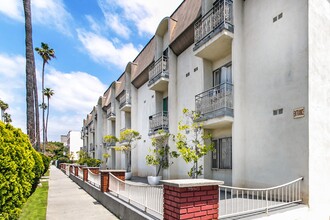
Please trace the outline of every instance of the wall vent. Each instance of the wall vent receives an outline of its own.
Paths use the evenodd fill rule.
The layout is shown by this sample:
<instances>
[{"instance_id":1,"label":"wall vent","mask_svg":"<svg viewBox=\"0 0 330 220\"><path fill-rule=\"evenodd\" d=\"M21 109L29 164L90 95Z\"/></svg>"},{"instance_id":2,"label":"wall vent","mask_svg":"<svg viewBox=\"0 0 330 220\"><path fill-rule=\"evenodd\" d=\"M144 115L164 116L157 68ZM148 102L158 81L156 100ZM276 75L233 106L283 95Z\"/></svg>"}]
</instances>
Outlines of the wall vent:
<instances>
[{"instance_id":1,"label":"wall vent","mask_svg":"<svg viewBox=\"0 0 330 220\"><path fill-rule=\"evenodd\" d=\"M274 17L273 18L273 23L274 23L283 17L283 12L281 12L281 13Z\"/></svg>"},{"instance_id":2,"label":"wall vent","mask_svg":"<svg viewBox=\"0 0 330 220\"><path fill-rule=\"evenodd\" d=\"M281 109L277 109L273 110L273 114L274 116L277 115L283 114L283 108L279 108Z\"/></svg>"}]
</instances>

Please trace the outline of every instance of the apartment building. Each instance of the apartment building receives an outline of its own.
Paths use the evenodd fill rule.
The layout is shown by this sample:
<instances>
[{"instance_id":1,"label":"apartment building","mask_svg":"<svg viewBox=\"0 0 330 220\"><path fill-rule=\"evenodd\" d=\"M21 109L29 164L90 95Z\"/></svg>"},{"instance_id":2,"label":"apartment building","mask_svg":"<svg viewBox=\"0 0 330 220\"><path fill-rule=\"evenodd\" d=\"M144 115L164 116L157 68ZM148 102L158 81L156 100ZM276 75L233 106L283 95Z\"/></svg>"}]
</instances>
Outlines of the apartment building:
<instances>
[{"instance_id":1,"label":"apartment building","mask_svg":"<svg viewBox=\"0 0 330 220\"><path fill-rule=\"evenodd\" d=\"M68 148L70 153L72 156L73 160L77 160L79 159L79 155L78 153L83 146L83 140L81 139L81 135L79 131L70 131L66 134L68 135L61 135L61 142L65 141L64 146Z\"/></svg>"},{"instance_id":2,"label":"apartment building","mask_svg":"<svg viewBox=\"0 0 330 220\"><path fill-rule=\"evenodd\" d=\"M163 19L156 30L154 35L136 58L128 64L118 80L112 83L98 101L96 105L84 121L82 131L85 149L94 157L101 158L102 152L109 151L111 157L108 162L110 168L123 168L125 163L123 154L105 146L101 137L110 134L119 137L120 131L129 128L139 131L142 136L132 151L132 175L140 176L155 175L155 168L146 166L145 157L151 144L151 138L159 128L176 135L178 122L182 117L182 109L186 108L201 112L204 132L211 133L216 150L207 155L200 161L204 166L204 178L224 180L225 184L243 187L266 187L281 184L300 177L305 177L302 184L303 202L315 209L328 210L330 203L330 191L328 185L330 178L330 118L327 114L330 110L329 98L330 92L330 60L329 56L330 40L330 2L326 0L233 0L185 0L172 15ZM162 171L163 179L188 178L187 173L190 167L179 157L170 168ZM176 149L175 143L170 142L170 148Z\"/></svg>"}]
</instances>

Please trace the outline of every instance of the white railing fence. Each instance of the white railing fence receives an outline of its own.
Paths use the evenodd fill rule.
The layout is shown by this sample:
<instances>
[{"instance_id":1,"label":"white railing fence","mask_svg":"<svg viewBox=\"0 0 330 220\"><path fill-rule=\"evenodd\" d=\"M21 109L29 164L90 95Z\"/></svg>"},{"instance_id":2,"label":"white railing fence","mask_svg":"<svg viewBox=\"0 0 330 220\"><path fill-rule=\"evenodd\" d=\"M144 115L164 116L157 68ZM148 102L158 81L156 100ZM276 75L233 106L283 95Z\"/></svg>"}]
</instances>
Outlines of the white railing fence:
<instances>
[{"instance_id":1,"label":"white railing fence","mask_svg":"<svg viewBox=\"0 0 330 220\"><path fill-rule=\"evenodd\" d=\"M88 182L93 185L97 187L98 188L100 187L101 183L101 181L100 174L96 174L91 171L88 168Z\"/></svg>"},{"instance_id":2,"label":"white railing fence","mask_svg":"<svg viewBox=\"0 0 330 220\"><path fill-rule=\"evenodd\" d=\"M83 179L83 169L80 167L78 167L78 177L82 179Z\"/></svg>"},{"instance_id":3,"label":"white railing fence","mask_svg":"<svg viewBox=\"0 0 330 220\"><path fill-rule=\"evenodd\" d=\"M110 193L139 208L151 214L160 219L162 219L163 213L163 186L156 186L142 185L130 183L125 182L119 179L110 173L109 176L109 187Z\"/></svg>"},{"instance_id":4,"label":"white railing fence","mask_svg":"<svg viewBox=\"0 0 330 220\"><path fill-rule=\"evenodd\" d=\"M69 176L70 172L70 165L68 163L66 166L66 175Z\"/></svg>"},{"instance_id":5,"label":"white railing fence","mask_svg":"<svg viewBox=\"0 0 330 220\"><path fill-rule=\"evenodd\" d=\"M285 184L274 187L261 189L242 188L226 186L220 186L220 192L219 196L220 200L219 207L219 214L220 218L226 218L232 216L250 213L260 211L265 211L267 214L269 209L286 205L293 203L297 203L302 201L301 196L301 184L303 177L300 178Z\"/></svg>"}]
</instances>

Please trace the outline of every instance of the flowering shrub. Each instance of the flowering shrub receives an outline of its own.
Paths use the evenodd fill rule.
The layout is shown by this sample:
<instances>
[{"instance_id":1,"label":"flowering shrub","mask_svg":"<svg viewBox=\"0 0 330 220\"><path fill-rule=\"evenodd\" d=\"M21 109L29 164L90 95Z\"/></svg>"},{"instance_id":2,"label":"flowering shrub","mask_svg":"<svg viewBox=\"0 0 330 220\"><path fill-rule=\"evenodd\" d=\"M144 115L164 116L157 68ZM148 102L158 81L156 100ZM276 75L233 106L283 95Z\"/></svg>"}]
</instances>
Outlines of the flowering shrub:
<instances>
[{"instance_id":1,"label":"flowering shrub","mask_svg":"<svg viewBox=\"0 0 330 220\"><path fill-rule=\"evenodd\" d=\"M43 163L40 155L31 146L28 136L19 129L14 128L12 125L4 123L0 121L0 219L18 219L22 206L31 193L33 187L39 179L44 169Z\"/></svg>"}]
</instances>

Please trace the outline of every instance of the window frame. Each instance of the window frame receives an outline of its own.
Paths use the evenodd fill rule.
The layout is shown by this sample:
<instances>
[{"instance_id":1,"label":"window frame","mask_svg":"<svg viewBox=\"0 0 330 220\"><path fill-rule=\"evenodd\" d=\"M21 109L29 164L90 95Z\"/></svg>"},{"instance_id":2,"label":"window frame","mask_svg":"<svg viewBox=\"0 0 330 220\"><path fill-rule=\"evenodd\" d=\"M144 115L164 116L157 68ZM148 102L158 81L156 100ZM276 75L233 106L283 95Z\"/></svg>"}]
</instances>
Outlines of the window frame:
<instances>
[{"instance_id":1,"label":"window frame","mask_svg":"<svg viewBox=\"0 0 330 220\"><path fill-rule=\"evenodd\" d=\"M211 159L211 168L214 170L232 170L232 137L222 137L224 138L213 139L212 141L215 145L214 144L215 151L212 152ZM221 161L221 155L223 151L223 147L221 143L223 143L222 140L224 140L225 138L228 142L230 139L230 166L223 166Z\"/></svg>"}]
</instances>

